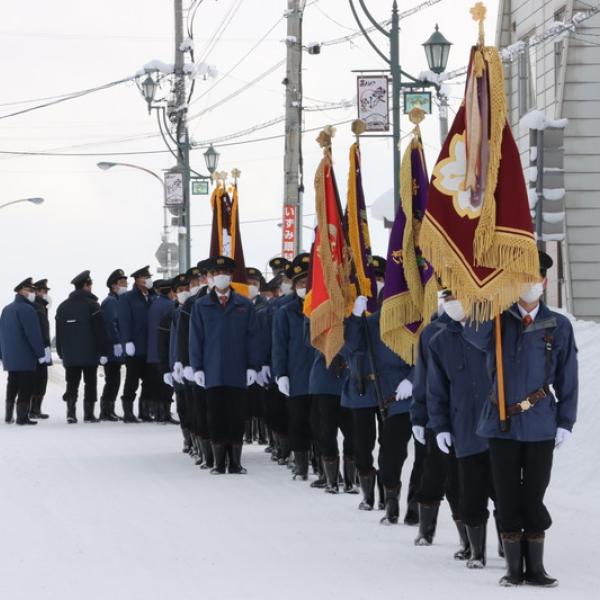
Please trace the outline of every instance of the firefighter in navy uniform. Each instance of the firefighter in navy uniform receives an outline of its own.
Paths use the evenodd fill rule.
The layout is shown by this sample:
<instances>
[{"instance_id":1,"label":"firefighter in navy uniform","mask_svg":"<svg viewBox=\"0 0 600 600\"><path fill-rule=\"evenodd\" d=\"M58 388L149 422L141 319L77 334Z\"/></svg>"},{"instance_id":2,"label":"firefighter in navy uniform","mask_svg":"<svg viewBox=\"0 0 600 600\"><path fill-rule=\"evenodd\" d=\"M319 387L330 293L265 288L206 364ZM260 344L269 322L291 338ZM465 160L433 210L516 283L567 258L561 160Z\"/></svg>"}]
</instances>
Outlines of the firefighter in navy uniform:
<instances>
[{"instance_id":1,"label":"firefighter in navy uniform","mask_svg":"<svg viewBox=\"0 0 600 600\"><path fill-rule=\"evenodd\" d=\"M501 315L506 408L509 424L508 431L501 429L498 411L496 389L494 323L490 321L478 327L466 326L462 332L468 340L486 352L489 370L493 375L494 388L489 400L484 404L477 431L480 436L487 438L501 532L508 572L499 582L505 586L525 584L544 587L556 586L558 581L546 573L543 562L545 532L553 522L543 500L550 480L554 450L568 440L576 419L578 396L578 374L577 351L572 324L566 317L549 309L540 299L545 288L547 271L552 265L552 258L540 251L540 278L538 282L523 287L519 301Z\"/></svg>"},{"instance_id":2,"label":"firefighter in navy uniform","mask_svg":"<svg viewBox=\"0 0 600 600\"><path fill-rule=\"evenodd\" d=\"M32 393L29 416L32 419L47 419L49 416L41 411L42 402L46 393L48 377L48 366L52 365L51 343L50 328L48 316L49 297L48 293L50 290L47 279L42 279L34 282L36 296L34 306L39 319L46 355L46 363L37 365L33 394Z\"/></svg>"},{"instance_id":3,"label":"firefighter in navy uniform","mask_svg":"<svg viewBox=\"0 0 600 600\"><path fill-rule=\"evenodd\" d=\"M210 259L207 267L215 285L213 291L193 303L189 335L190 362L194 372L194 381L198 386L206 389L207 421L214 454L214 466L210 473L217 474L229 473L242 474L247 472L241 463L247 388L256 382L260 360L254 307L250 301L236 292L231 286L232 276L235 270L235 261L229 257L218 256Z\"/></svg>"},{"instance_id":4,"label":"firefighter in navy uniform","mask_svg":"<svg viewBox=\"0 0 600 600\"><path fill-rule=\"evenodd\" d=\"M115 412L115 404L121 384L121 370L124 353L119 330L118 313L118 305L119 299L127 290L127 277L122 269L116 269L107 278L106 285L109 290L107 297L102 301L101 306L107 336L109 344L108 361L103 367L104 371L105 381L100 400L100 421L118 422L119 418Z\"/></svg>"},{"instance_id":5,"label":"firefighter in navy uniform","mask_svg":"<svg viewBox=\"0 0 600 600\"><path fill-rule=\"evenodd\" d=\"M122 397L124 415L123 421L127 423L139 423L134 414L134 404L138 387L141 381L138 414L141 421L151 421L148 402L151 396L151 370L147 362L147 352L148 314L150 306L154 298L152 277L149 270L149 265L134 272L131 276L134 280L134 287L120 298L118 304L118 321L121 340L125 353L126 375Z\"/></svg>"},{"instance_id":6,"label":"firefighter in navy uniform","mask_svg":"<svg viewBox=\"0 0 600 600\"><path fill-rule=\"evenodd\" d=\"M94 415L94 408L97 398L97 364L105 365L107 361L108 345L102 313L96 296L92 294L92 281L89 271L83 271L70 282L76 288L63 303L58 306L56 314L56 342L57 352L64 364L66 380L66 389L63 398L67 405L67 422L71 424L77 423L76 412L76 405L79 387L82 376L84 381L84 422L91 423L99 422Z\"/></svg>"},{"instance_id":7,"label":"firefighter in navy uniform","mask_svg":"<svg viewBox=\"0 0 600 600\"><path fill-rule=\"evenodd\" d=\"M36 365L46 363L46 356L40 324L34 307L35 293L32 278L28 278L14 288L16 295L13 302L3 308L0 320L0 357L4 370L8 372L5 423L12 423L16 403L18 425L36 425L37 421L29 419L30 401L35 381Z\"/></svg>"}]
</instances>

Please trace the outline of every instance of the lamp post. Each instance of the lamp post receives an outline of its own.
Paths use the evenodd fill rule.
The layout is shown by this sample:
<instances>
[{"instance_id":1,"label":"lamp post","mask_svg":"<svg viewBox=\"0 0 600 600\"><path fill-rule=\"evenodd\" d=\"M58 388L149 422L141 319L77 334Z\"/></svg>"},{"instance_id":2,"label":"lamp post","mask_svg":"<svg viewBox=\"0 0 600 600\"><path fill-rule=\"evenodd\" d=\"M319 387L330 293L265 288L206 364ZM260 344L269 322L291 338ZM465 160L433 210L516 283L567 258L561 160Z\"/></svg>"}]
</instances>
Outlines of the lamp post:
<instances>
[{"instance_id":1,"label":"lamp post","mask_svg":"<svg viewBox=\"0 0 600 600\"><path fill-rule=\"evenodd\" d=\"M440 84L433 82L420 80L402 70L400 63L400 49L399 44L400 34L398 6L397 0L393 0L391 26L389 30L383 27L372 15L367 8L365 0L358 0L363 12L375 30L384 36L389 40L389 50L387 54L378 47L361 21L354 0L348 0L353 15L363 36L372 48L388 66L391 74L392 91L393 143L394 197L394 214L396 214L400 206L400 167L401 161L400 138L400 101L402 89L411 89L436 88L439 97ZM429 44L429 40L424 45L427 54L428 48L432 53L432 57L436 59L436 68L441 68L440 73L446 69L450 43L440 34L439 35L445 42L444 50L440 50L436 37L433 44ZM402 77L406 78L408 82L402 82Z\"/></svg>"},{"instance_id":2,"label":"lamp post","mask_svg":"<svg viewBox=\"0 0 600 600\"><path fill-rule=\"evenodd\" d=\"M206 166L211 176L216 170L218 166L220 155L216 150L212 144L210 144L204 155Z\"/></svg>"},{"instance_id":3,"label":"lamp post","mask_svg":"<svg viewBox=\"0 0 600 600\"><path fill-rule=\"evenodd\" d=\"M19 203L23 203L28 202L35 205L41 205L45 200L41 197L33 197L27 198L19 199L7 202L3 204L0 204L0 209Z\"/></svg>"}]
</instances>

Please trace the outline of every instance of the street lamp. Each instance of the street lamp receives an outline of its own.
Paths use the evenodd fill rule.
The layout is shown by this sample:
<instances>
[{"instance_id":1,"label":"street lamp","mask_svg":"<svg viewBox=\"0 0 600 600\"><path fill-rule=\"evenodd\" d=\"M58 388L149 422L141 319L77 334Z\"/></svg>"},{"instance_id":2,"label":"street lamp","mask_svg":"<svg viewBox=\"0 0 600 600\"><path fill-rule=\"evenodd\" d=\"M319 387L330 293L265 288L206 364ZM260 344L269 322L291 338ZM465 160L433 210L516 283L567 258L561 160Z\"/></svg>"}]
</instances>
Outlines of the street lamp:
<instances>
[{"instance_id":1,"label":"street lamp","mask_svg":"<svg viewBox=\"0 0 600 600\"><path fill-rule=\"evenodd\" d=\"M10 201L0 205L0 209L4 208L11 205L19 203L28 202L35 205L39 205L44 202L44 198L40 197L34 197L30 198L26 198Z\"/></svg>"},{"instance_id":2,"label":"street lamp","mask_svg":"<svg viewBox=\"0 0 600 600\"><path fill-rule=\"evenodd\" d=\"M220 154L217 152L212 144L210 144L204 155L206 166L211 176L215 171L218 165Z\"/></svg>"},{"instance_id":3,"label":"street lamp","mask_svg":"<svg viewBox=\"0 0 600 600\"><path fill-rule=\"evenodd\" d=\"M426 42L422 44L424 48L429 68L433 72L439 75L445 71L448 61L451 44L439 31L438 25L436 24L434 32Z\"/></svg>"},{"instance_id":4,"label":"street lamp","mask_svg":"<svg viewBox=\"0 0 600 600\"><path fill-rule=\"evenodd\" d=\"M148 107L148 113L151 114L152 104L155 98L158 86L157 82L153 78L149 71L144 81L140 84L140 88L145 100L146 100Z\"/></svg>"}]
</instances>

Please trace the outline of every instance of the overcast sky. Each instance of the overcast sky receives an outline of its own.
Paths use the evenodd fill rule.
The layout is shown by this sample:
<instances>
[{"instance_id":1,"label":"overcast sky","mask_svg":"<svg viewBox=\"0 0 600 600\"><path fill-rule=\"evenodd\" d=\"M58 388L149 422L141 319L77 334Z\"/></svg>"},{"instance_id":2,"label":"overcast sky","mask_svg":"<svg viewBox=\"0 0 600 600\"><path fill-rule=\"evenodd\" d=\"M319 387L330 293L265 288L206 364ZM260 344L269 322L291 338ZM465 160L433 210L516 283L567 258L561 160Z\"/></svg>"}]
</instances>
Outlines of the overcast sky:
<instances>
[{"instance_id":1,"label":"overcast sky","mask_svg":"<svg viewBox=\"0 0 600 600\"><path fill-rule=\"evenodd\" d=\"M91 269L97 295L104 298L106 274L119 267L129 272L149 263L156 269L154 254L160 242L162 190L150 176L127 169L102 172L94 165L100 160L126 160L160 172L174 165L169 153L118 157L114 153L165 149L160 137L144 137L158 132L135 85L125 84L50 108L0 120L0 151L104 152L106 156L56 157L25 157L0 154L1 203L22 197L41 196L47 200L42 206L21 204L0 210L2 273L1 304L11 300L13 286L27 276L49 278L55 303L67 297L70 279L81 270ZM4 82L0 92L0 117L28 105L9 104L98 86L133 74L152 58L173 63L173 0L104 0L100 2L30 0L0 3L0 53L3 57ZM225 32L206 58L223 75L242 57L248 56L228 78L198 82L191 113L216 104L216 108L189 125L196 142L240 131L284 114L284 66L228 102L219 101L285 57L285 0L243 0ZM280 252L280 230L276 225L281 213L283 181L283 138L265 142L221 147L220 169L240 168L241 221L274 220L241 226L247 264L263 269L268 258ZM436 25L453 44L448 70L464 66L478 31L467 10L475 0L445 0L402 21L401 62L403 69L416 75L427 67L422 45ZM324 48L320 56L304 56L304 90L307 106L355 98L355 69L376 69L384 66L363 39ZM304 42L322 41L346 35L357 29L346 0L309 0L304 19ZM363 171L368 205L392 187L391 142L384 138L363 141ZM204 0L195 20L195 43L198 57L221 21L238 0ZM210 212L207 196L192 196L192 259L203 259L208 253ZM304 213L314 214L313 176L321 154L314 133L304 135L306 189ZM344 205L349 147L352 142L349 125L343 125L334 141L335 166ZM310 128L356 118L356 108L307 113L305 127ZM423 129L430 169L440 147L437 110L425 122ZM386 253L388 235L379 223L370 220L375 253ZM378 21L388 17L392 0L367 1ZM487 25L488 41L494 41L497 0L490 0ZM283 134L283 123L248 136L250 138ZM205 173L203 150L192 152L192 167ZM462 85L454 85L451 96L454 109L462 93ZM279 22L263 43L248 55L249 50L275 24ZM400 1L400 11L419 5L420 0ZM411 130L407 117L402 117L403 134ZM386 48L383 38L374 33L376 41Z\"/></svg>"}]
</instances>

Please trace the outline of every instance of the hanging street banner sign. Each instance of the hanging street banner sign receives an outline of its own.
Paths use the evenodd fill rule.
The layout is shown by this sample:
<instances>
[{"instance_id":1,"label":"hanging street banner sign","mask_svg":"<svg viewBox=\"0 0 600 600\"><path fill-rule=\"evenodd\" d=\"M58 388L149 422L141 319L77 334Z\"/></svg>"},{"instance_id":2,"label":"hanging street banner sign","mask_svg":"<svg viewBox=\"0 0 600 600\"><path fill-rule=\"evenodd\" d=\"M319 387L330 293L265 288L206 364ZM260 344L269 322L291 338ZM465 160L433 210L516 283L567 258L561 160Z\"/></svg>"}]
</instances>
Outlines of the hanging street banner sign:
<instances>
[{"instance_id":1,"label":"hanging street banner sign","mask_svg":"<svg viewBox=\"0 0 600 600\"><path fill-rule=\"evenodd\" d=\"M282 256L291 262L295 256L296 230L296 206L292 205L284 205L282 231Z\"/></svg>"},{"instance_id":2,"label":"hanging street banner sign","mask_svg":"<svg viewBox=\"0 0 600 600\"><path fill-rule=\"evenodd\" d=\"M404 92L404 113L409 114L415 108L419 108L428 114L432 114L432 99L431 92L425 91L412 91L410 92Z\"/></svg>"},{"instance_id":3,"label":"hanging street banner sign","mask_svg":"<svg viewBox=\"0 0 600 600\"><path fill-rule=\"evenodd\" d=\"M366 123L366 132L377 132L388 131L390 126L389 117L388 84L388 77L384 75L359 75L357 78L357 88L358 118Z\"/></svg>"},{"instance_id":4,"label":"hanging street banner sign","mask_svg":"<svg viewBox=\"0 0 600 600\"><path fill-rule=\"evenodd\" d=\"M165 206L180 206L184 204L183 183L183 173L175 171L165 172L164 178L165 198Z\"/></svg>"},{"instance_id":5,"label":"hanging street banner sign","mask_svg":"<svg viewBox=\"0 0 600 600\"><path fill-rule=\"evenodd\" d=\"M195 179L191 183L192 195L209 195L209 185L208 181Z\"/></svg>"}]
</instances>

